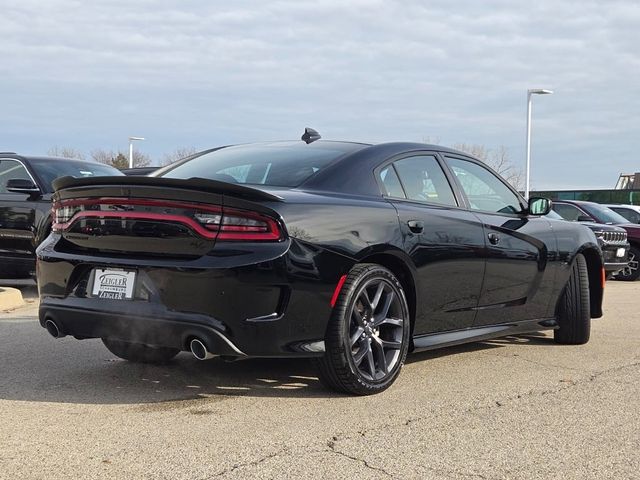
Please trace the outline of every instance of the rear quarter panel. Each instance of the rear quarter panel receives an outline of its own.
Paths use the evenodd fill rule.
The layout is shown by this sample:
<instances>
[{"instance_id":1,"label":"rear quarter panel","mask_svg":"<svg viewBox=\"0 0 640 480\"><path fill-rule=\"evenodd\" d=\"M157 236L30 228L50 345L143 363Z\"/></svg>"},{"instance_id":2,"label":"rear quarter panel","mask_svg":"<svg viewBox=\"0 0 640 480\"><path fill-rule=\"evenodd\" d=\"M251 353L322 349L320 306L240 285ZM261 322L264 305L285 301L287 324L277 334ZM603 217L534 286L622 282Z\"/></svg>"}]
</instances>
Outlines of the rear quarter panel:
<instances>
[{"instance_id":1,"label":"rear quarter panel","mask_svg":"<svg viewBox=\"0 0 640 480\"><path fill-rule=\"evenodd\" d=\"M397 212L393 206L381 198L343 195L339 194L299 192L288 196L286 202L268 205L280 214L290 236L302 242L306 242L327 249L356 261L385 249L392 249L402 250L403 240L400 230Z\"/></svg>"}]
</instances>

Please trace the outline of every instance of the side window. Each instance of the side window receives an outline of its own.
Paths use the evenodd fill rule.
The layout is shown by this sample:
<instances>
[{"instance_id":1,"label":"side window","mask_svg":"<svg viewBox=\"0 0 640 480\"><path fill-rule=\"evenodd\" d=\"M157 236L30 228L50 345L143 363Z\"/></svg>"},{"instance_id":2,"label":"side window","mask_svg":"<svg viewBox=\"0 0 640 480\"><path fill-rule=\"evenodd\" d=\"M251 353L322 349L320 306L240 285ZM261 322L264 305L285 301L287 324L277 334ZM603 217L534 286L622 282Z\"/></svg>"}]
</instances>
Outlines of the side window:
<instances>
[{"instance_id":1,"label":"side window","mask_svg":"<svg viewBox=\"0 0 640 480\"><path fill-rule=\"evenodd\" d=\"M8 180L13 179L22 179L31 180L31 178L23 165L18 161L10 159L2 159L0 162L0 194L11 194L6 187Z\"/></svg>"},{"instance_id":2,"label":"side window","mask_svg":"<svg viewBox=\"0 0 640 480\"><path fill-rule=\"evenodd\" d=\"M223 181L230 181L234 183L245 183L247 177L249 173L251 165L240 165L238 166L228 167L218 171L214 174L213 178ZM231 177L233 178L226 178Z\"/></svg>"},{"instance_id":3,"label":"side window","mask_svg":"<svg viewBox=\"0 0 640 480\"><path fill-rule=\"evenodd\" d=\"M582 211L573 205L565 204L554 203L552 207L554 211L564 218L565 220L572 221L577 221L578 217L586 215Z\"/></svg>"},{"instance_id":4,"label":"side window","mask_svg":"<svg viewBox=\"0 0 640 480\"><path fill-rule=\"evenodd\" d=\"M626 212L628 216L626 218L632 223L640 223L640 215L639 213L635 211L627 210L627 212Z\"/></svg>"},{"instance_id":5,"label":"side window","mask_svg":"<svg viewBox=\"0 0 640 480\"><path fill-rule=\"evenodd\" d=\"M395 170L392 165L389 165L382 170L381 170L379 175L386 191L386 195L397 198L406 198L403 190Z\"/></svg>"},{"instance_id":6,"label":"side window","mask_svg":"<svg viewBox=\"0 0 640 480\"><path fill-rule=\"evenodd\" d=\"M503 181L489 170L473 162L450 157L446 157L449 165L459 181L469 201L472 210L502 213L518 213L522 211L522 206L516 194L507 187Z\"/></svg>"},{"instance_id":7,"label":"side window","mask_svg":"<svg viewBox=\"0 0 640 480\"><path fill-rule=\"evenodd\" d=\"M426 155L403 158L394 163L407 198L417 200L446 205L457 206L454 194L450 185L442 169L434 156Z\"/></svg>"},{"instance_id":8,"label":"side window","mask_svg":"<svg viewBox=\"0 0 640 480\"><path fill-rule=\"evenodd\" d=\"M640 215L638 212L625 208L621 208L609 207L613 210L621 215L629 221L629 222L634 223L640 223Z\"/></svg>"}]
</instances>

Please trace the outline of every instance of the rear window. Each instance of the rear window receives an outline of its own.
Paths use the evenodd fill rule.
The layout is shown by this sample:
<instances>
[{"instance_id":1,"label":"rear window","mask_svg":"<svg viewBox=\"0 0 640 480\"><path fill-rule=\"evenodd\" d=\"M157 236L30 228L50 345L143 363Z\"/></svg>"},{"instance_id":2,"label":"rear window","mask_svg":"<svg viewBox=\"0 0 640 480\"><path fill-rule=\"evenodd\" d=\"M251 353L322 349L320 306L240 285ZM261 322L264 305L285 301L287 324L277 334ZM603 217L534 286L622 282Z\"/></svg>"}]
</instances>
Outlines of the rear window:
<instances>
[{"instance_id":1,"label":"rear window","mask_svg":"<svg viewBox=\"0 0 640 480\"><path fill-rule=\"evenodd\" d=\"M102 176L107 176L124 175L119 170L108 165L92 162L57 160L43 158L37 159L31 158L30 164L49 192L53 192L52 182L57 178L67 176L78 178Z\"/></svg>"},{"instance_id":2,"label":"rear window","mask_svg":"<svg viewBox=\"0 0 640 480\"><path fill-rule=\"evenodd\" d=\"M290 187L299 186L313 175L349 152L337 144L315 144L307 145L297 141L294 145L290 143L230 146L193 158L159 175L168 178L189 178L196 177L233 183Z\"/></svg>"}]
</instances>

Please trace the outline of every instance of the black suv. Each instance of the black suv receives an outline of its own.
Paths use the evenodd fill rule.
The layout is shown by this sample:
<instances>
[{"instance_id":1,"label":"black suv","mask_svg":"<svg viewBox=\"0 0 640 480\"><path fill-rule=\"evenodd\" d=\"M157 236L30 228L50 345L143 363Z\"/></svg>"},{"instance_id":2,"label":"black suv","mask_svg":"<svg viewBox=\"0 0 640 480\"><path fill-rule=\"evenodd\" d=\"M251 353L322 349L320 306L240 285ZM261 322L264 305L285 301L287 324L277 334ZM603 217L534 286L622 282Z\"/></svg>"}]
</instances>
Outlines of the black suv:
<instances>
[{"instance_id":1,"label":"black suv","mask_svg":"<svg viewBox=\"0 0 640 480\"><path fill-rule=\"evenodd\" d=\"M569 200L554 200L552 207L554 211L567 220L580 222L592 229L598 237L605 261L605 267L608 273L618 272L615 279L634 281L640 276L638 261L640 257L640 225L630 224L627 219L605 206L593 202ZM621 247L627 249L623 257ZM625 236L621 239L621 234L626 232Z\"/></svg>"},{"instance_id":2,"label":"black suv","mask_svg":"<svg viewBox=\"0 0 640 480\"><path fill-rule=\"evenodd\" d=\"M61 176L85 177L123 175L116 168L94 162L52 157L23 156L10 152L0 152L0 278L26 278L34 274L35 268L35 249L49 234L51 227L51 196L53 192L52 181Z\"/></svg>"}]
</instances>

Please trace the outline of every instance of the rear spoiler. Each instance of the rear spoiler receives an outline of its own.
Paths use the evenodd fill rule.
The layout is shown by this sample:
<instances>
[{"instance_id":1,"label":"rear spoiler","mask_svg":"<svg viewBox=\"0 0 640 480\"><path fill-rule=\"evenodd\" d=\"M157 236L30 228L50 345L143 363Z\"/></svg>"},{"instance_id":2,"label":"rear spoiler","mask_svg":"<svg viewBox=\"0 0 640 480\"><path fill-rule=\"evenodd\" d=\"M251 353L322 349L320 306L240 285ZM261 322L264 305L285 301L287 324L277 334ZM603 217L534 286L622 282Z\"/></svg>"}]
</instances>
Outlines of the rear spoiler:
<instances>
[{"instance_id":1,"label":"rear spoiler","mask_svg":"<svg viewBox=\"0 0 640 480\"><path fill-rule=\"evenodd\" d=\"M252 200L275 201L283 201L282 197L252 187L196 177L185 179L179 179L159 177L133 176L110 176L77 178L69 176L64 176L54 180L52 184L55 192L68 188L94 186L146 186L176 188L222 194L226 194Z\"/></svg>"}]
</instances>

